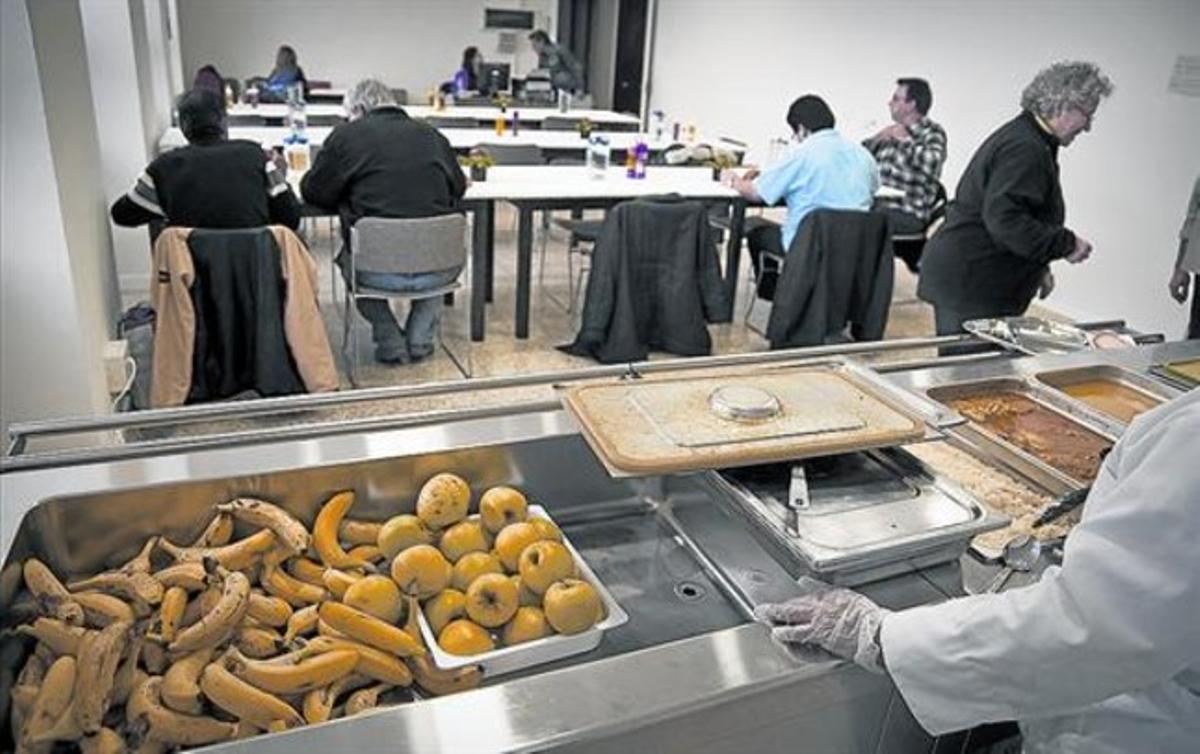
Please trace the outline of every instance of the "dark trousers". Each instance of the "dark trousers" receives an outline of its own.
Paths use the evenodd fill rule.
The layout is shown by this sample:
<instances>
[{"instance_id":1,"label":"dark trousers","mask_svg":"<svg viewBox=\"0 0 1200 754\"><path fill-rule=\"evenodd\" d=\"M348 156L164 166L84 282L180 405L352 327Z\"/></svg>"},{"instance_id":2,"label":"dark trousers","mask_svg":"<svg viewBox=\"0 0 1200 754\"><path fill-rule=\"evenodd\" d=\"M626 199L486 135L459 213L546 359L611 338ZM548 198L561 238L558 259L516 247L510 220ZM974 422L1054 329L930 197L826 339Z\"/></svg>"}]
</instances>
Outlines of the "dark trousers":
<instances>
[{"instance_id":1,"label":"dark trousers","mask_svg":"<svg viewBox=\"0 0 1200 754\"><path fill-rule=\"evenodd\" d=\"M1023 308L981 305L962 308L954 308L934 304L936 334L940 336L963 333L963 323L969 320L993 317L1018 316L1023 313ZM992 346L985 344L959 344L939 347L938 352L940 356L964 355L992 351Z\"/></svg>"},{"instance_id":2,"label":"dark trousers","mask_svg":"<svg viewBox=\"0 0 1200 754\"><path fill-rule=\"evenodd\" d=\"M772 259L765 260L765 267L760 268L764 263L762 256L765 251L782 257L786 252L782 244L781 228L778 224L760 217L750 217L745 220L744 232L752 265L758 284L756 294L760 299L773 300L775 288L778 279L779 265Z\"/></svg>"},{"instance_id":3,"label":"dark trousers","mask_svg":"<svg viewBox=\"0 0 1200 754\"><path fill-rule=\"evenodd\" d=\"M1191 307L1186 339L1200 339L1200 275L1192 275L1191 298Z\"/></svg>"}]
</instances>

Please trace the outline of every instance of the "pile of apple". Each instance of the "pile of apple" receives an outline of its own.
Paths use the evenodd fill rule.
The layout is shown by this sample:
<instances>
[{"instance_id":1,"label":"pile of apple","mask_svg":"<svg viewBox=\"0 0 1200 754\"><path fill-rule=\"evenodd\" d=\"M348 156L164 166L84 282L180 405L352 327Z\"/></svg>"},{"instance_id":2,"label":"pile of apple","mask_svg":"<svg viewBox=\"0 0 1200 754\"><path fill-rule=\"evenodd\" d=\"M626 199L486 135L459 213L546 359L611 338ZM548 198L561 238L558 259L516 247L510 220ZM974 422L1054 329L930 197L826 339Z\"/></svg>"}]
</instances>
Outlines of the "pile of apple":
<instances>
[{"instance_id":1,"label":"pile of apple","mask_svg":"<svg viewBox=\"0 0 1200 754\"><path fill-rule=\"evenodd\" d=\"M520 491L509 487L492 487L480 495L477 514L469 516L471 492L467 482L452 473L441 473L428 480L419 493L415 513L393 517L380 527L377 546L391 562L390 574L402 591L422 601L424 615L442 650L457 655L474 655L552 635L584 632L604 618L604 606L594 586L578 578L576 565L558 527L548 519L529 515L527 499Z\"/></svg>"}]
</instances>

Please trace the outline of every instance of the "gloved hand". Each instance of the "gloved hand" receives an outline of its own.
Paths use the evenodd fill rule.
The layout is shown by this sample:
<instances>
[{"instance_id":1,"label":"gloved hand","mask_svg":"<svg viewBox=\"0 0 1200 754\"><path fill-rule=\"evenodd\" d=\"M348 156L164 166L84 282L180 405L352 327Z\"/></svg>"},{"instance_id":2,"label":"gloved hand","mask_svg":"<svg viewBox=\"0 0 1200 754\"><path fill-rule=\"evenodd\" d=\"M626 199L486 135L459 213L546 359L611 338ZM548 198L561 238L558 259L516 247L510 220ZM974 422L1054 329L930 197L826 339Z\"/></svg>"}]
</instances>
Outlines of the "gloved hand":
<instances>
[{"instance_id":1,"label":"gloved hand","mask_svg":"<svg viewBox=\"0 0 1200 754\"><path fill-rule=\"evenodd\" d=\"M783 603L759 605L754 612L756 619L772 627L772 637L785 645L816 645L839 657L851 660L868 671L884 673L879 635L880 626L887 611L865 597L847 589L837 588L818 580L803 576L798 581L799 587L807 593Z\"/></svg>"}]
</instances>

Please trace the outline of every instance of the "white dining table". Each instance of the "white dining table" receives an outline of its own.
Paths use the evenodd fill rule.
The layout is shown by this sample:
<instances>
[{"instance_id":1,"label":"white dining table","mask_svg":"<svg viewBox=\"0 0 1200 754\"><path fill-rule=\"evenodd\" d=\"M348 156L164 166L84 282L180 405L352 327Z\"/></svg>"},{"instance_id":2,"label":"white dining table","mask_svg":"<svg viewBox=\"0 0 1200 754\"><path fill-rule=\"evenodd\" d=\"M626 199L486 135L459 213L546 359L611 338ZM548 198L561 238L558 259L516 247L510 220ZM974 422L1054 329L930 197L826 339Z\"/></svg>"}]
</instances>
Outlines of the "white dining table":
<instances>
[{"instance_id":1,"label":"white dining table","mask_svg":"<svg viewBox=\"0 0 1200 754\"><path fill-rule=\"evenodd\" d=\"M494 204L498 201L510 202L518 209L518 228L515 318L515 334L518 339L527 339L529 331L534 215L537 210L607 208L621 202L648 196L674 194L691 199L725 201L731 206L730 236L726 248L724 279L730 308L719 319L726 322L731 318L738 271L746 202L737 191L714 179L711 168L649 166L643 179L628 178L623 168L611 167L599 178L585 167L567 166L496 166L488 169L486 180L471 182L464 197L464 205L474 213L472 253L471 316L471 338L483 341L486 321L486 302L492 298Z\"/></svg>"},{"instance_id":2,"label":"white dining table","mask_svg":"<svg viewBox=\"0 0 1200 754\"><path fill-rule=\"evenodd\" d=\"M513 106L506 109L503 113L510 121L515 111L521 123L539 124L547 118L587 119L601 128L606 125L622 126L622 130L636 129L641 124L638 116L614 111L595 109L573 109L564 113L553 107L529 107ZM443 118L470 118L482 124L492 124L503 112L494 106L448 106L439 110L429 105L404 105L403 109L410 117L425 119L432 117ZM283 121L289 114L288 104L266 103L255 105L240 103L228 108L228 116L235 118L258 118ZM305 114L309 117L333 118L346 116L341 103L308 103Z\"/></svg>"}]
</instances>

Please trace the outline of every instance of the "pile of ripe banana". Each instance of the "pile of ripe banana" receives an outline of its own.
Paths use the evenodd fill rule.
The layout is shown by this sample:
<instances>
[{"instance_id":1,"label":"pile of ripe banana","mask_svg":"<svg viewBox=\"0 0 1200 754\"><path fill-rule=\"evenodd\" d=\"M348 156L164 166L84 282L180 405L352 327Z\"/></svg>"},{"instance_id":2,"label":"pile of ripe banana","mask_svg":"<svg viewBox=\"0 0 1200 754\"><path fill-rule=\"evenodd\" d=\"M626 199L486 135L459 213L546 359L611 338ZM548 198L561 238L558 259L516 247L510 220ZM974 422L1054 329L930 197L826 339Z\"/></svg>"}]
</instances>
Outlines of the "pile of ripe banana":
<instances>
[{"instance_id":1,"label":"pile of ripe banana","mask_svg":"<svg viewBox=\"0 0 1200 754\"><path fill-rule=\"evenodd\" d=\"M113 570L65 584L37 558L24 561L22 569L25 589L4 623L18 623L0 647L0 711L10 708L11 735L18 751L50 751L57 742L76 742L84 752L165 751L277 731L359 713L398 695L388 692L417 684L425 695L442 695L476 687L483 676L477 667L440 671L427 656L418 627L416 598L395 592L393 599L378 599L378 591L361 600L344 600L349 585L391 578L370 575L387 567L376 543L380 524L343 518L355 500L352 491L334 495L319 511L312 532L281 507L249 497L215 505L215 515L197 539L183 547L163 537L152 537L132 560ZM234 542L235 521L255 532ZM37 640L31 653L25 635Z\"/></svg>"}]
</instances>

